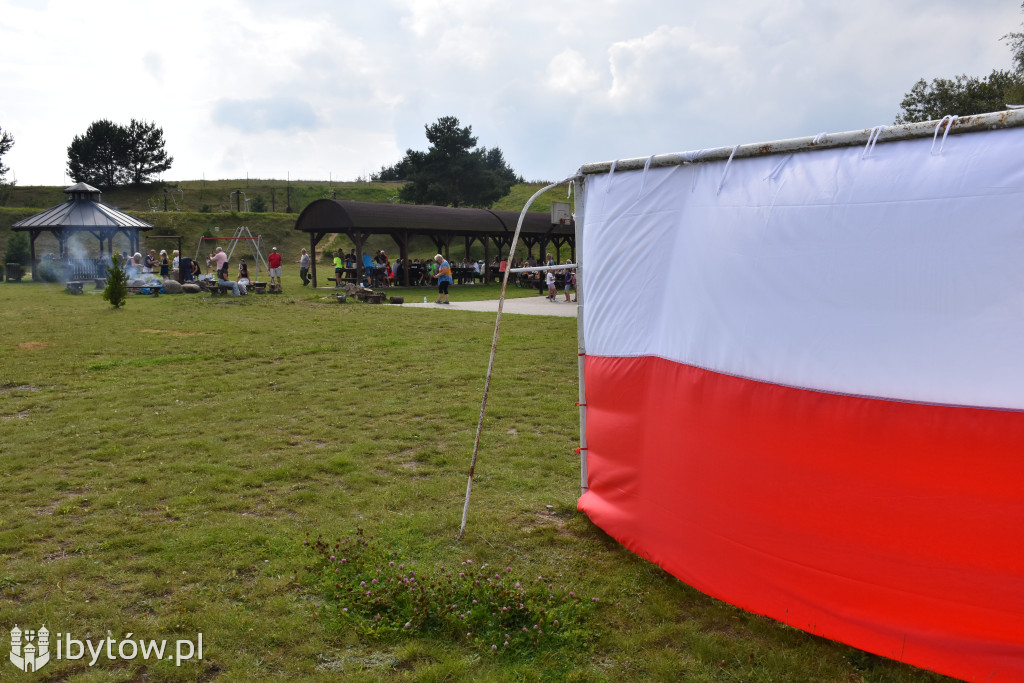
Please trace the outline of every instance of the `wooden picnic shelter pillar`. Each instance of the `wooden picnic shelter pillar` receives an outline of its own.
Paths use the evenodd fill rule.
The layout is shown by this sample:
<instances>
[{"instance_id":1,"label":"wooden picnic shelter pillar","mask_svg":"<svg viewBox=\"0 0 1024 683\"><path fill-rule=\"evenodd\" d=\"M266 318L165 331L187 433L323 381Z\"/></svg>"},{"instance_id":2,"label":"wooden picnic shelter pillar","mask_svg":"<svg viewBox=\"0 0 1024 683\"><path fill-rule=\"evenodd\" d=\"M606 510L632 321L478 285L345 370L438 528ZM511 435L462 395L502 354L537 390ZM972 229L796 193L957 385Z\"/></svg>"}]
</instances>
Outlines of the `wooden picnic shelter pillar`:
<instances>
[{"instance_id":1,"label":"wooden picnic shelter pillar","mask_svg":"<svg viewBox=\"0 0 1024 683\"><path fill-rule=\"evenodd\" d=\"M317 260L316 255L316 246L323 238L328 233L322 232L310 232L310 246L309 251L311 266L312 285L315 290L317 287L317 283L316 264Z\"/></svg>"},{"instance_id":2,"label":"wooden picnic shelter pillar","mask_svg":"<svg viewBox=\"0 0 1024 683\"><path fill-rule=\"evenodd\" d=\"M489 255L490 251L490 241L485 235L481 240L484 252L483 284L490 284L490 259Z\"/></svg>"},{"instance_id":3,"label":"wooden picnic shelter pillar","mask_svg":"<svg viewBox=\"0 0 1024 683\"><path fill-rule=\"evenodd\" d=\"M36 230L30 230L30 249L31 271L31 276L33 281L37 280L38 261L36 254L35 243L40 231Z\"/></svg>"},{"instance_id":4,"label":"wooden picnic shelter pillar","mask_svg":"<svg viewBox=\"0 0 1024 683\"><path fill-rule=\"evenodd\" d=\"M431 236L432 241L434 242L437 248L437 252L442 254L446 260L450 261L450 245L452 238L452 233L438 233Z\"/></svg>"},{"instance_id":5,"label":"wooden picnic shelter pillar","mask_svg":"<svg viewBox=\"0 0 1024 683\"><path fill-rule=\"evenodd\" d=\"M527 247L527 254L528 260L532 258L532 254L533 248L538 242L539 238L534 237L526 235L521 235L521 239Z\"/></svg>"},{"instance_id":6,"label":"wooden picnic shelter pillar","mask_svg":"<svg viewBox=\"0 0 1024 683\"><path fill-rule=\"evenodd\" d=\"M399 248L399 257L401 264L402 274L401 283L403 287L409 287L409 251L408 251L410 236L408 230L400 230L391 232L391 238L395 241Z\"/></svg>"},{"instance_id":7,"label":"wooden picnic shelter pillar","mask_svg":"<svg viewBox=\"0 0 1024 683\"><path fill-rule=\"evenodd\" d=\"M465 239L465 259L468 261L472 260L471 257L471 250L472 244L478 239L474 236L466 235L464 239Z\"/></svg>"},{"instance_id":8,"label":"wooden picnic shelter pillar","mask_svg":"<svg viewBox=\"0 0 1024 683\"><path fill-rule=\"evenodd\" d=\"M561 259L560 252L562 245L570 241L570 237L560 236L553 236L552 241L555 245L555 252L556 262L560 264L562 262Z\"/></svg>"},{"instance_id":9,"label":"wooden picnic shelter pillar","mask_svg":"<svg viewBox=\"0 0 1024 683\"><path fill-rule=\"evenodd\" d=\"M50 230L51 234L57 239L58 243L59 258L62 260L66 257L66 252L67 238L62 231L54 230Z\"/></svg>"},{"instance_id":10,"label":"wooden picnic shelter pillar","mask_svg":"<svg viewBox=\"0 0 1024 683\"><path fill-rule=\"evenodd\" d=\"M362 274L362 279L359 279L359 284L366 280L367 275L365 266L363 264L363 247L367 238L369 237L370 233L358 232L353 231L345 233L355 245L356 251L356 264L357 280L360 273ZM372 285L372 274L370 281Z\"/></svg>"},{"instance_id":11,"label":"wooden picnic shelter pillar","mask_svg":"<svg viewBox=\"0 0 1024 683\"><path fill-rule=\"evenodd\" d=\"M492 236L488 239L485 239L485 254L489 244L493 242L499 262L505 258L504 249L506 244L510 245L511 237L504 236ZM489 255L484 258L488 263L487 268L488 278L490 278L490 270ZM499 282L502 277L500 270L495 277ZM487 281L493 281L491 278Z\"/></svg>"}]
</instances>

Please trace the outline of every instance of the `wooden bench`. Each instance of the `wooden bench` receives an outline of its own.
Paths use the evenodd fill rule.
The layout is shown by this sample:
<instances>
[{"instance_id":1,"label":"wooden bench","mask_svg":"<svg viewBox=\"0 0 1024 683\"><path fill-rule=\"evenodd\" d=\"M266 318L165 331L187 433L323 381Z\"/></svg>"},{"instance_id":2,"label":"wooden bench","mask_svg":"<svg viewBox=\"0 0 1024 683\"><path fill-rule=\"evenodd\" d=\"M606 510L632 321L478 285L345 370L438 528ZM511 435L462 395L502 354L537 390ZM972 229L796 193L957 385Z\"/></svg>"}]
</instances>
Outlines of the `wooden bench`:
<instances>
[{"instance_id":1,"label":"wooden bench","mask_svg":"<svg viewBox=\"0 0 1024 683\"><path fill-rule=\"evenodd\" d=\"M338 282L338 278L332 277L325 278L329 281L335 282L335 286L337 287L343 284L348 283L355 284L357 279L355 276L343 276L340 283Z\"/></svg>"},{"instance_id":2,"label":"wooden bench","mask_svg":"<svg viewBox=\"0 0 1024 683\"><path fill-rule=\"evenodd\" d=\"M68 293L75 294L83 294L83 287L84 283L80 281L71 281L66 283L66 288Z\"/></svg>"},{"instance_id":3,"label":"wooden bench","mask_svg":"<svg viewBox=\"0 0 1024 683\"><path fill-rule=\"evenodd\" d=\"M95 289L99 290L105 288L107 283L107 278L103 277L96 277L98 278L93 278L95 283Z\"/></svg>"},{"instance_id":4,"label":"wooden bench","mask_svg":"<svg viewBox=\"0 0 1024 683\"><path fill-rule=\"evenodd\" d=\"M211 295L215 296L221 294L225 294L229 295L232 294L234 288L230 285L223 285L215 283L209 284Z\"/></svg>"}]
</instances>

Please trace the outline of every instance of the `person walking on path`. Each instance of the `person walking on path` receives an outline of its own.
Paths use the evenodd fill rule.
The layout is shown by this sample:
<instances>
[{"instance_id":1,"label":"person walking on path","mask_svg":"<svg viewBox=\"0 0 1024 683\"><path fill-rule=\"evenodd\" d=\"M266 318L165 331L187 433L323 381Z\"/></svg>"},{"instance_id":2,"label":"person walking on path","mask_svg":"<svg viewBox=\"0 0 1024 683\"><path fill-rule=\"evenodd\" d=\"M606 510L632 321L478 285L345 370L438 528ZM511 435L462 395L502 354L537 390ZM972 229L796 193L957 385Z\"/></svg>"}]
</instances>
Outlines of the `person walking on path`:
<instances>
[{"instance_id":1,"label":"person walking on path","mask_svg":"<svg viewBox=\"0 0 1024 683\"><path fill-rule=\"evenodd\" d=\"M438 280L438 299L435 303L447 305L450 304L448 290L453 281L451 268L449 264L440 253L434 256L434 260L438 267L437 273L432 276Z\"/></svg>"},{"instance_id":2,"label":"person walking on path","mask_svg":"<svg viewBox=\"0 0 1024 683\"><path fill-rule=\"evenodd\" d=\"M270 283L270 291L282 292L281 285L281 270L282 256L274 246L269 255L268 260Z\"/></svg>"},{"instance_id":3,"label":"person walking on path","mask_svg":"<svg viewBox=\"0 0 1024 683\"><path fill-rule=\"evenodd\" d=\"M300 266L300 276L303 286L307 286L310 280L309 274L310 264L310 257L307 252L307 250L303 248L301 251L301 255L298 262Z\"/></svg>"}]
</instances>

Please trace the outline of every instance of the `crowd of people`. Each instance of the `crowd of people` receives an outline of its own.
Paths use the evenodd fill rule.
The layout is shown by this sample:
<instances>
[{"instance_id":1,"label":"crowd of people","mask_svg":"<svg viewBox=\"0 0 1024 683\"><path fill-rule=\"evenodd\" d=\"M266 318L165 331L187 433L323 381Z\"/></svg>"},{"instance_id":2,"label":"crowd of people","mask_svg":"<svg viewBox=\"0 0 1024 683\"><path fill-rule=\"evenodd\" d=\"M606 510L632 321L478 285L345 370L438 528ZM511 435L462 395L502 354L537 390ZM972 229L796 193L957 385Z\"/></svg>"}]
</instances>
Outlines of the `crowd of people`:
<instances>
[{"instance_id":1,"label":"crowd of people","mask_svg":"<svg viewBox=\"0 0 1024 683\"><path fill-rule=\"evenodd\" d=\"M430 259L396 259L393 263L385 251L378 249L374 255L363 254L363 274L361 284L367 288L395 287L403 282L403 271L407 269L411 286L438 286L438 304L449 304L449 287L454 284L475 284L476 280L485 276L488 266L496 277L504 272L505 262L496 257L489 266L480 261L464 259L453 267L440 253ZM122 252L122 266L130 280L178 279L180 271L182 281L208 280L230 289L234 295L244 295L252 283L246 258L240 258L234 280L230 277L229 256L220 246L206 257L205 272L198 260L180 256L178 250L171 251L150 249L146 254ZM566 269L519 274L519 285L540 287L546 284L548 301L557 301L557 285L562 284L565 302L576 301L571 295L575 290L576 276L570 262L565 261ZM332 256L335 286L340 287L345 281L357 281L357 256L354 249L347 253L340 248ZM281 292L282 255L274 246L268 256L269 292ZM302 286L308 286L311 281L311 255L303 248L297 261ZM557 262L549 252L541 263L531 258L519 259L513 264L513 268L534 267L541 265L556 266Z\"/></svg>"}]
</instances>

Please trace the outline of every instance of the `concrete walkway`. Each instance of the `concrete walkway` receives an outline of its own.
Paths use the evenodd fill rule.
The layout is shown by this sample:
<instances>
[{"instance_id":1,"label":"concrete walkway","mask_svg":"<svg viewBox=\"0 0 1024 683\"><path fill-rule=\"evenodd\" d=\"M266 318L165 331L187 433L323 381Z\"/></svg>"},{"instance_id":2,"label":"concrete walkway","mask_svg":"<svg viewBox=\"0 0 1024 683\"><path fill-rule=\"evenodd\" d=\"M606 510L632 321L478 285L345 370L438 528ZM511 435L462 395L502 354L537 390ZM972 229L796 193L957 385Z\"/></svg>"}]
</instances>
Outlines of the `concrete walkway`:
<instances>
[{"instance_id":1,"label":"concrete walkway","mask_svg":"<svg viewBox=\"0 0 1024 683\"><path fill-rule=\"evenodd\" d=\"M577 304L573 302L565 302L562 294L555 303L549 301L543 296L535 296L505 299L503 309L503 314L541 315L565 317L575 317L577 313ZM436 294L428 297L428 303L414 302L401 304L402 307L431 308L446 310L458 310L497 313L498 305L498 300L464 301L453 301L448 305L435 304Z\"/></svg>"}]
</instances>

